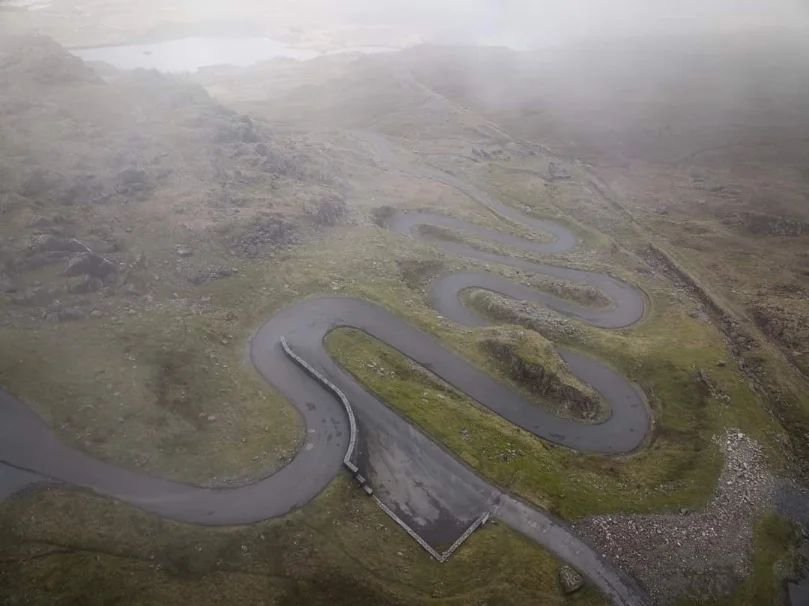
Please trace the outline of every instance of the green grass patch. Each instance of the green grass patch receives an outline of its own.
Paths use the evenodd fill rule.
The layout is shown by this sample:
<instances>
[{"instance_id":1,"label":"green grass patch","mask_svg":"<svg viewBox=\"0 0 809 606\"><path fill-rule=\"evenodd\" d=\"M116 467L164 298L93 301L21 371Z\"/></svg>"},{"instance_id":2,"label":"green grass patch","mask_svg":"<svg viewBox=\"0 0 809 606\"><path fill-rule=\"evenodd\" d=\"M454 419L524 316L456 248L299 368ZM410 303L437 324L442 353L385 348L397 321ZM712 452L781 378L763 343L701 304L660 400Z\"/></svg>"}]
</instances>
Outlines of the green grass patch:
<instances>
[{"instance_id":1,"label":"green grass patch","mask_svg":"<svg viewBox=\"0 0 809 606\"><path fill-rule=\"evenodd\" d=\"M764 443L772 446L777 429L735 368L716 365L727 357L721 337L712 327L690 317L670 299L666 290L650 290L654 304L647 320L633 330L606 331L582 327L580 335L566 343L600 357L642 386L651 403L656 425L648 445L632 456L612 457L579 454L544 443L466 398L382 343L356 331L334 331L327 340L329 350L354 375L387 402L495 482L569 519L609 512L647 512L704 506L712 493L722 462L711 438L728 426L738 427ZM495 374L496 366L476 346L472 333L447 340L473 362ZM730 399L729 405L708 395L696 375L701 368Z\"/></svg>"},{"instance_id":2,"label":"green grass patch","mask_svg":"<svg viewBox=\"0 0 809 606\"><path fill-rule=\"evenodd\" d=\"M0 504L0 601L5 602L106 604L120 602L139 604L216 603L328 604L395 605L495 603L516 606L530 603L592 605L605 603L591 587L565 599L557 583L558 562L534 544L495 521L478 532L445 564L436 563L345 476L341 475L319 498L305 508L281 519L235 528L208 528L175 523L84 492L50 490Z\"/></svg>"},{"instance_id":3,"label":"green grass patch","mask_svg":"<svg viewBox=\"0 0 809 606\"><path fill-rule=\"evenodd\" d=\"M264 474L287 462L297 450L302 428L297 412L265 385L245 356L244 343L233 336L239 329L221 313L196 314L180 307L50 326L34 330L0 329L0 383L37 410L62 439L80 449L123 466L199 483L218 483Z\"/></svg>"}]
</instances>

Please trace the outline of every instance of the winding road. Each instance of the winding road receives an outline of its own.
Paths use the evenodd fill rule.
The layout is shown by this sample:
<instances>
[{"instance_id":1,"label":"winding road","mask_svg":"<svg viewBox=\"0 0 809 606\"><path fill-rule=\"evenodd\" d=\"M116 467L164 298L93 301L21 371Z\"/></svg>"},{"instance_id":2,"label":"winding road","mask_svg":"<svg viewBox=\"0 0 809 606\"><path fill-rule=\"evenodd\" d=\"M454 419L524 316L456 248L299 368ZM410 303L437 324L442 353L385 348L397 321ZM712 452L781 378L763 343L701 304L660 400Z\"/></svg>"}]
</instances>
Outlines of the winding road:
<instances>
[{"instance_id":1,"label":"winding road","mask_svg":"<svg viewBox=\"0 0 809 606\"><path fill-rule=\"evenodd\" d=\"M564 523L497 488L378 399L329 356L323 342L330 331L340 327L355 327L391 346L498 415L549 442L580 451L609 454L628 453L640 447L652 423L641 391L604 363L571 350L559 349L572 372L600 393L611 409L604 423L590 424L559 418L536 406L405 320L369 301L334 296L306 298L280 311L258 330L251 343L251 358L260 374L302 414L306 429L305 444L289 464L262 480L232 488L208 488L162 479L106 463L61 443L44 421L22 402L0 388L0 499L32 483L48 480L84 487L166 517L185 522L212 525L244 524L282 515L312 500L334 479L342 464L349 438L348 421L340 401L287 356L279 344L284 336L295 352L342 390L354 408L358 425L356 463L380 500L432 545L448 545L485 510L575 566L617 604L645 604L644 593L573 534ZM612 302L606 309L587 308L513 282L489 271L448 274L432 282L431 295L435 310L449 320L468 327L483 326L489 321L463 305L460 294L468 288L482 288L521 300L535 302L592 325L611 329L627 327L643 318L647 301L639 290L610 276L486 252L456 241L429 240L445 253L593 286ZM419 226L432 225L462 232L529 255L548 255L572 249L578 241L564 226L525 215L450 175L437 172L427 176L456 187L504 219L550 235L549 243L525 239L442 215L421 212L397 213L389 221L389 228L405 237L419 237Z\"/></svg>"}]
</instances>

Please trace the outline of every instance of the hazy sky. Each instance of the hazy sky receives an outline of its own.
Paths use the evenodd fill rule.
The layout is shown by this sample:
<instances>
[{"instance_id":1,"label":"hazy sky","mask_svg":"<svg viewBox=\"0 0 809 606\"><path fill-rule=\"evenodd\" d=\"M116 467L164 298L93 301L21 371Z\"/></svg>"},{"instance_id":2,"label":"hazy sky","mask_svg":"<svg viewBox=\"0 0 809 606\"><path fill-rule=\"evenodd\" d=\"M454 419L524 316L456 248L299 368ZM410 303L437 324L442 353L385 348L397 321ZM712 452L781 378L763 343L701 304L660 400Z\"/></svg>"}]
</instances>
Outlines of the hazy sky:
<instances>
[{"instance_id":1,"label":"hazy sky","mask_svg":"<svg viewBox=\"0 0 809 606\"><path fill-rule=\"evenodd\" d=\"M529 48L615 35L656 34L671 32L717 33L752 28L788 27L809 32L809 0L137 0L35 0L53 5L47 10L36 12L40 23L50 18L58 32L74 31L75 43L87 42L97 30L109 32L171 28L174 24L205 23L209 32L219 23L250 24L254 30L277 36L291 31L304 43L333 40L339 44L408 45L420 42L505 45L515 48Z\"/></svg>"},{"instance_id":2,"label":"hazy sky","mask_svg":"<svg viewBox=\"0 0 809 606\"><path fill-rule=\"evenodd\" d=\"M446 37L446 41L489 43L501 43L513 46L532 46L557 43L572 38L619 34L652 33L691 31L727 31L750 27L809 26L809 0L473 0L345 0L334 5L334 18L351 23L386 24L416 28Z\"/></svg>"}]
</instances>

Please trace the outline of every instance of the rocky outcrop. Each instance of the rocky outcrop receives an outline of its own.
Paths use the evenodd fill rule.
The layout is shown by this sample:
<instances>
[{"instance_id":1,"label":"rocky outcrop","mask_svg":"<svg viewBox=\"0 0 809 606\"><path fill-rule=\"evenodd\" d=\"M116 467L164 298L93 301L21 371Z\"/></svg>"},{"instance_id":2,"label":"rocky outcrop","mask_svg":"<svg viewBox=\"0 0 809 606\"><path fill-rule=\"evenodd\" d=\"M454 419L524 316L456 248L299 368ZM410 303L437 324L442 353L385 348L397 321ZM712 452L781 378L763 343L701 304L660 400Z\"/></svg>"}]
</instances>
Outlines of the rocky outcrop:
<instances>
[{"instance_id":1,"label":"rocky outcrop","mask_svg":"<svg viewBox=\"0 0 809 606\"><path fill-rule=\"evenodd\" d=\"M0 47L0 61L7 76L11 80L17 75L47 85L61 85L80 82L101 84L102 81L97 74L80 59L64 51L64 49L51 39L43 36L5 36L5 41Z\"/></svg>"},{"instance_id":2,"label":"rocky outcrop","mask_svg":"<svg viewBox=\"0 0 809 606\"><path fill-rule=\"evenodd\" d=\"M751 315L755 323L765 334L779 345L787 356L803 371L809 375L809 319L798 310L791 310L775 303L767 302L757 302L751 308Z\"/></svg>"},{"instance_id":3,"label":"rocky outcrop","mask_svg":"<svg viewBox=\"0 0 809 606\"><path fill-rule=\"evenodd\" d=\"M554 162L549 162L548 169L549 177L551 181L560 180L568 180L572 178L568 170L564 167Z\"/></svg>"},{"instance_id":4,"label":"rocky outcrop","mask_svg":"<svg viewBox=\"0 0 809 606\"><path fill-rule=\"evenodd\" d=\"M313 220L315 224L322 226L334 226L341 222L347 214L347 206L345 200L335 195L331 195L321 199L315 203L306 207L306 214Z\"/></svg>"},{"instance_id":5,"label":"rocky outcrop","mask_svg":"<svg viewBox=\"0 0 809 606\"><path fill-rule=\"evenodd\" d=\"M492 356L507 375L513 380L541 398L546 398L556 404L560 415L581 420L595 420L601 412L600 402L595 394L588 394L562 381L557 373L539 362L527 360L521 355L518 344L512 339L504 337L483 338L481 345Z\"/></svg>"},{"instance_id":6,"label":"rocky outcrop","mask_svg":"<svg viewBox=\"0 0 809 606\"><path fill-rule=\"evenodd\" d=\"M436 259L423 260L421 259L400 259L396 261L402 281L409 287L415 290L420 290L426 287L428 283L442 272L445 268L444 262Z\"/></svg>"},{"instance_id":7,"label":"rocky outcrop","mask_svg":"<svg viewBox=\"0 0 809 606\"><path fill-rule=\"evenodd\" d=\"M119 172L116 176L114 188L115 192L127 198L133 197L144 198L152 191L154 187L150 178L147 172L141 168L137 167L129 167Z\"/></svg>"},{"instance_id":8,"label":"rocky outcrop","mask_svg":"<svg viewBox=\"0 0 809 606\"><path fill-rule=\"evenodd\" d=\"M492 292L480 290L473 290L465 294L465 301L476 310L503 322L520 325L535 331L548 339L556 340L577 335L579 331L573 322L548 309L524 302L514 300Z\"/></svg>"},{"instance_id":9,"label":"rocky outcrop","mask_svg":"<svg viewBox=\"0 0 809 606\"><path fill-rule=\"evenodd\" d=\"M189 280L193 285L198 286L217 280L233 276L239 272L236 268L218 267L210 267L199 271L190 277Z\"/></svg>"},{"instance_id":10,"label":"rocky outcrop","mask_svg":"<svg viewBox=\"0 0 809 606\"><path fill-rule=\"evenodd\" d=\"M794 217L767 214L752 212L744 212L739 215L739 221L750 234L765 236L798 237L809 233L809 221Z\"/></svg>"},{"instance_id":11,"label":"rocky outcrop","mask_svg":"<svg viewBox=\"0 0 809 606\"><path fill-rule=\"evenodd\" d=\"M233 243L233 251L236 255L248 258L255 258L273 252L277 249L297 243L298 239L298 227L280 216L273 216L257 222Z\"/></svg>"},{"instance_id":12,"label":"rocky outcrop","mask_svg":"<svg viewBox=\"0 0 809 606\"><path fill-rule=\"evenodd\" d=\"M388 205L381 206L371 209L370 214L371 221L375 224L383 228L387 226L387 222L391 219L396 212L395 208Z\"/></svg>"},{"instance_id":13,"label":"rocky outcrop","mask_svg":"<svg viewBox=\"0 0 809 606\"><path fill-rule=\"evenodd\" d=\"M757 325L766 335L779 341L786 347L801 354L809 352L809 319L775 304L759 302L752 306L751 311L752 316Z\"/></svg>"},{"instance_id":14,"label":"rocky outcrop","mask_svg":"<svg viewBox=\"0 0 809 606\"><path fill-rule=\"evenodd\" d=\"M31 242L30 249L33 252L53 252L76 253L89 253L93 251L85 244L77 239L61 237L50 234L41 234L33 237Z\"/></svg>"},{"instance_id":15,"label":"rocky outcrop","mask_svg":"<svg viewBox=\"0 0 809 606\"><path fill-rule=\"evenodd\" d=\"M104 280L115 273L117 269L115 263L101 256L94 253L81 253L70 258L63 273L66 277L85 275Z\"/></svg>"}]
</instances>

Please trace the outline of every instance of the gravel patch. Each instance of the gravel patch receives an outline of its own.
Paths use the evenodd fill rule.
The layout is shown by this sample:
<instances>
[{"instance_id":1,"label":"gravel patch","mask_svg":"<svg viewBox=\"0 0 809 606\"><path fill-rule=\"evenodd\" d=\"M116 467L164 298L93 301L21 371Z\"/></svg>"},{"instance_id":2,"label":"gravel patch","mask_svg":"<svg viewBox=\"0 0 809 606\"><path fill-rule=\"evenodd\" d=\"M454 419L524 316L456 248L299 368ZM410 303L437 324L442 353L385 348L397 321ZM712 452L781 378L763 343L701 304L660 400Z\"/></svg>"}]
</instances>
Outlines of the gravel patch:
<instances>
[{"instance_id":1,"label":"gravel patch","mask_svg":"<svg viewBox=\"0 0 809 606\"><path fill-rule=\"evenodd\" d=\"M776 481L767 468L761 449L757 443L738 431L732 430L715 439L725 456L725 463L713 498L703 512L681 510L679 514L631 515L613 515L593 517L575 526L576 530L587 540L645 586L656 604L667 605L686 599L698 601L727 596L750 574L754 524L761 515L772 506L776 490Z\"/></svg>"}]
</instances>

